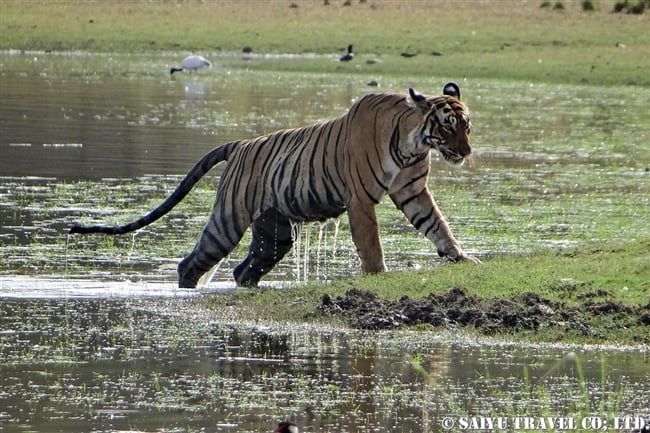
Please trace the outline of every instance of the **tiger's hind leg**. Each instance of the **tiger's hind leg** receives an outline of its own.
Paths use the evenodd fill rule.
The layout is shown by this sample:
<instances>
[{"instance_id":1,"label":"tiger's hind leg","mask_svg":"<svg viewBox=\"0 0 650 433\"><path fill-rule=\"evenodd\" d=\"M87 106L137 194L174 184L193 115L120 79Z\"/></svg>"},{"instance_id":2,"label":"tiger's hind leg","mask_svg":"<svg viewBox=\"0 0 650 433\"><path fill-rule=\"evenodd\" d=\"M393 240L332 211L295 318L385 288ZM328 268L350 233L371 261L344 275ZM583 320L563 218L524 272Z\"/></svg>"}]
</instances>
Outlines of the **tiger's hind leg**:
<instances>
[{"instance_id":1,"label":"tiger's hind leg","mask_svg":"<svg viewBox=\"0 0 650 433\"><path fill-rule=\"evenodd\" d=\"M269 209L252 223L252 239L247 257L234 269L234 277L239 286L256 286L260 279L274 267L286 254L292 248L293 240L291 234L291 223L289 219L274 209Z\"/></svg>"},{"instance_id":2,"label":"tiger's hind leg","mask_svg":"<svg viewBox=\"0 0 650 433\"><path fill-rule=\"evenodd\" d=\"M205 227L199 240L191 253L180 262L178 266L179 288L194 288L203 274L207 272L215 265L231 252L239 242L249 224L249 220L242 221L235 215L222 216L217 220L216 215L220 215L216 206L214 211Z\"/></svg>"}]
</instances>

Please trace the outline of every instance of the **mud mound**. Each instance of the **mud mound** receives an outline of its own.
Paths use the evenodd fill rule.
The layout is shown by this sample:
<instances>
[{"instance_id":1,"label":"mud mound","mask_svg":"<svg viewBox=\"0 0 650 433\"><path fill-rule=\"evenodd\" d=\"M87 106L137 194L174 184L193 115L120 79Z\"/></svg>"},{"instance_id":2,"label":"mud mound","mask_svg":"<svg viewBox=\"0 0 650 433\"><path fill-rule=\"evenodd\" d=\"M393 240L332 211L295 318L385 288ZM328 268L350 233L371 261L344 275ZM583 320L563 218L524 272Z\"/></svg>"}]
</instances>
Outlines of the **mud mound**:
<instances>
[{"instance_id":1,"label":"mud mound","mask_svg":"<svg viewBox=\"0 0 650 433\"><path fill-rule=\"evenodd\" d=\"M616 327L632 322L650 326L650 304L643 307L631 307L612 300L596 300L592 298L606 296L607 292L583 297L578 305L573 306L543 298L535 293L529 292L506 299L500 298L485 298L474 295L468 295L466 289L457 286L446 293L440 294L432 293L421 299L411 299L407 295L397 301L381 298L373 292L350 288L344 295L334 298L328 295L324 295L318 308L319 313L345 317L351 326L363 329L390 329L408 326L427 324L436 327L458 328L463 327L473 327L486 334L503 333L526 330L535 331L545 327L557 327L568 330L576 331L580 334L598 336L607 326ZM593 321L598 321L600 326L594 326Z\"/></svg>"}]
</instances>

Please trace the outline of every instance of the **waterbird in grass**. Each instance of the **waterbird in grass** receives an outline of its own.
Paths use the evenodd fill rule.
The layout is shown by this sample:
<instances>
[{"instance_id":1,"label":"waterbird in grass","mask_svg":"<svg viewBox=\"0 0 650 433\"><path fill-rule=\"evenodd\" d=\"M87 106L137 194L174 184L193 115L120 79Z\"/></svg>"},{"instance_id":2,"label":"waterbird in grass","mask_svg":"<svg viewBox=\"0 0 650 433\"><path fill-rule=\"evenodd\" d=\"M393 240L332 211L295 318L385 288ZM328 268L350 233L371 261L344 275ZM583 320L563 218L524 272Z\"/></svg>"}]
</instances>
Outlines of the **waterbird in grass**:
<instances>
[{"instance_id":1,"label":"waterbird in grass","mask_svg":"<svg viewBox=\"0 0 650 433\"><path fill-rule=\"evenodd\" d=\"M298 429L297 425L294 424L290 422L280 422L274 431L274 433L299 433L299 429Z\"/></svg>"},{"instance_id":2,"label":"waterbird in grass","mask_svg":"<svg viewBox=\"0 0 650 433\"><path fill-rule=\"evenodd\" d=\"M344 62L352 60L354 57L353 49L353 45L351 43L347 48L348 52L339 59L340 61Z\"/></svg>"},{"instance_id":3,"label":"waterbird in grass","mask_svg":"<svg viewBox=\"0 0 650 433\"><path fill-rule=\"evenodd\" d=\"M183 60L180 67L171 67L170 74L172 75L176 72L186 70L191 72L199 69L203 67L211 67L211 62L206 59L202 56L196 55L190 55Z\"/></svg>"}]
</instances>

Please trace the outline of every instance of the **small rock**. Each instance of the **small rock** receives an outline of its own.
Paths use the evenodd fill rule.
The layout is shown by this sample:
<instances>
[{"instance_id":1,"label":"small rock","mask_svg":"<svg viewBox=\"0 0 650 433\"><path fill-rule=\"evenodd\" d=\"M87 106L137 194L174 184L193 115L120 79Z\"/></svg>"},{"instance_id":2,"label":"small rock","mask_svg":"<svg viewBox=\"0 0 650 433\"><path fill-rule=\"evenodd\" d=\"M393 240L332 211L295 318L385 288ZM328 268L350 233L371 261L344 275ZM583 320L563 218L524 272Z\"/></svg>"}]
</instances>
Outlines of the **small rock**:
<instances>
[{"instance_id":1,"label":"small rock","mask_svg":"<svg viewBox=\"0 0 650 433\"><path fill-rule=\"evenodd\" d=\"M643 325L650 326L650 313L643 313L639 318L639 320Z\"/></svg>"}]
</instances>

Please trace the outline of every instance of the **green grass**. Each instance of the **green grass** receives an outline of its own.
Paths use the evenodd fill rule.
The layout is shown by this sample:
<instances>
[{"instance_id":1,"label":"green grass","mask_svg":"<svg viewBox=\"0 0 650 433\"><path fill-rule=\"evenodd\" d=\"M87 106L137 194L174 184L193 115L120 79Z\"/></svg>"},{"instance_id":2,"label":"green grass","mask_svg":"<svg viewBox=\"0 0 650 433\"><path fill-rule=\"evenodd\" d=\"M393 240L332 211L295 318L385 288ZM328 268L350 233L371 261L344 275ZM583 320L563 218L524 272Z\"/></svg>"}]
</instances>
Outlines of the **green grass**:
<instances>
[{"instance_id":1,"label":"green grass","mask_svg":"<svg viewBox=\"0 0 650 433\"><path fill-rule=\"evenodd\" d=\"M332 59L343 53L347 44L354 43L358 59L345 65L335 64L342 72L355 73L430 75L493 78L569 83L650 85L647 69L650 56L650 15L613 14L614 1L600 1L595 11L584 12L579 2L568 2L563 10L540 8L541 2L522 3L513 1L474 2L355 2L350 8L333 1L328 7L319 1L294 1L298 8L290 8L288 2L277 1L207 2L94 2L73 1L39 3L7 0L3 2L0 26L0 49L60 51L123 52L130 53L197 52L212 56L222 52L240 53L244 46L252 46L254 54L282 53L331 55L328 59L271 63L271 68L329 71L333 68ZM404 58L399 55L404 52L417 53L416 57ZM372 65L365 64L367 59L378 59L380 63ZM432 51L440 52L443 56L431 56Z\"/></svg>"},{"instance_id":2,"label":"green grass","mask_svg":"<svg viewBox=\"0 0 650 433\"><path fill-rule=\"evenodd\" d=\"M252 316L261 321L275 321L302 322L307 318L311 320L338 321L342 319L319 316L315 310L325 292L333 297L342 296L351 288L372 291L381 297L394 300L407 296L414 299L421 298L431 293L442 294L454 287L463 287L470 296L506 299L531 292L555 302L561 302L570 307L578 306L585 294L601 293L628 306L650 306L650 282L647 277L650 273L650 238L626 244L608 245L555 253L548 251L526 255L507 255L486 260L482 265L456 264L437 267L426 271L392 272L349 279L328 284L311 283L294 287L289 290L239 290L233 293L211 295L205 302L218 310L225 304L240 311L244 317ZM558 329L547 329L540 331L522 331L504 337L537 342L638 344L647 333L647 326L633 319L623 328L602 318L585 318L596 331L590 336L568 333Z\"/></svg>"},{"instance_id":3,"label":"green grass","mask_svg":"<svg viewBox=\"0 0 650 433\"><path fill-rule=\"evenodd\" d=\"M568 279L579 281L584 286L576 290L602 289L614 292L621 301L632 304L647 302L650 285L646 278L650 270L650 255L645 252L630 259L630 255L644 247L650 247L650 240L631 246L612 248L607 251L596 249L587 252L565 253L557 255L551 252L545 252L533 255L523 255L499 257L486 261L482 266L473 266L466 264L439 267L434 270L413 272L397 272L376 276L366 276L356 281L357 287L367 290L371 289L389 298L397 299L405 294L414 297L424 296L431 292L440 293L456 286L466 287L469 293L489 297L506 297L531 291L546 297L573 302L576 293L565 293L561 286L560 281ZM408 287L407 293L402 292L398 287ZM613 260L613 256L620 256L622 260Z\"/></svg>"}]
</instances>

